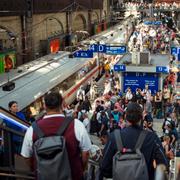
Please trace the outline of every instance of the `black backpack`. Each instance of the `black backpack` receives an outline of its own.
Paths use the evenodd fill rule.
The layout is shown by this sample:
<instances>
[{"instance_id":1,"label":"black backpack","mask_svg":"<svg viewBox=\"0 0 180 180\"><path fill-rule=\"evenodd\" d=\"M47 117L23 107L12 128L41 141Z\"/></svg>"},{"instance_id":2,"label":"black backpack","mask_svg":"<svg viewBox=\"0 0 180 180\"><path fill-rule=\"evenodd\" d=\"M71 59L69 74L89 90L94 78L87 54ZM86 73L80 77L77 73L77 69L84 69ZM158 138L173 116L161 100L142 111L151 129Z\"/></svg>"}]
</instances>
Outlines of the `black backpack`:
<instances>
[{"instance_id":1,"label":"black backpack","mask_svg":"<svg viewBox=\"0 0 180 180\"><path fill-rule=\"evenodd\" d=\"M145 159L143 154L142 154L140 150L145 139L147 132L143 130L140 134L134 149L133 150L129 149L124 150L123 146L122 141L121 135L119 130L115 130L114 133L115 138L118 151L114 156L113 159L113 180L148 180L149 178L149 176Z\"/></svg>"},{"instance_id":2,"label":"black backpack","mask_svg":"<svg viewBox=\"0 0 180 180\"><path fill-rule=\"evenodd\" d=\"M33 143L33 150L37 165L37 179L40 180L51 180L49 179L58 180L71 180L71 170L66 147L66 143L65 139L63 135L68 126L72 121L72 117L65 117L65 118L61 126L58 130L56 134L51 136L46 136L35 121L32 125L33 130L37 136L38 139Z\"/></svg>"}]
</instances>

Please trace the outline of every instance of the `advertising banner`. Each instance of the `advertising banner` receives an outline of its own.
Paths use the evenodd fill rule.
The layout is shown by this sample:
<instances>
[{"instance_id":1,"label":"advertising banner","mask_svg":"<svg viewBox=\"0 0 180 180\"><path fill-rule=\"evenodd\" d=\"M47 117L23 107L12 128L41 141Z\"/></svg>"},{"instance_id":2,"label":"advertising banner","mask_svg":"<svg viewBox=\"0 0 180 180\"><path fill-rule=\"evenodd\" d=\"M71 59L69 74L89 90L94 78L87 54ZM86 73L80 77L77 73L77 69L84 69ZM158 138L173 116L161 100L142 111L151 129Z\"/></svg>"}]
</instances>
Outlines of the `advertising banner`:
<instances>
[{"instance_id":1,"label":"advertising banner","mask_svg":"<svg viewBox=\"0 0 180 180\"><path fill-rule=\"evenodd\" d=\"M149 90L150 89L152 94L155 94L158 90L158 80L159 82L158 74L154 73L143 73L129 72L125 72L124 74L123 91L124 89L124 93L128 87L130 87L133 93L134 92L135 92L137 88L141 88L142 91L144 89L146 84L149 86Z\"/></svg>"},{"instance_id":2,"label":"advertising banner","mask_svg":"<svg viewBox=\"0 0 180 180\"><path fill-rule=\"evenodd\" d=\"M50 41L50 53L55 53L59 51L60 47L60 40L58 39L54 39Z\"/></svg>"},{"instance_id":3,"label":"advertising banner","mask_svg":"<svg viewBox=\"0 0 180 180\"><path fill-rule=\"evenodd\" d=\"M0 53L0 74L5 72L9 70L14 68L16 63L16 56L15 51L7 51L9 52Z\"/></svg>"},{"instance_id":4,"label":"advertising banner","mask_svg":"<svg viewBox=\"0 0 180 180\"><path fill-rule=\"evenodd\" d=\"M94 34L97 34L101 32L102 31L101 27L102 29L102 25L100 24L95 24L94 27Z\"/></svg>"}]
</instances>

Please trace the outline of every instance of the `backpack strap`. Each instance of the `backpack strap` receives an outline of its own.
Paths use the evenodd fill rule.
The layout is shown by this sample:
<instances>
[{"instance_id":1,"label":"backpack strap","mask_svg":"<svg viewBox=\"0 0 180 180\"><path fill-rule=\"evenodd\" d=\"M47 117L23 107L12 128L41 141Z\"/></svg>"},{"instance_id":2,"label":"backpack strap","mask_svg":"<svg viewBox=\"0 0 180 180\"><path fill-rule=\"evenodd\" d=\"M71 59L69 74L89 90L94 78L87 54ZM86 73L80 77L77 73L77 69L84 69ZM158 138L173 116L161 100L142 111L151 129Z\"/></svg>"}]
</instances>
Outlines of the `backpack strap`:
<instances>
[{"instance_id":1,"label":"backpack strap","mask_svg":"<svg viewBox=\"0 0 180 180\"><path fill-rule=\"evenodd\" d=\"M141 149L143 143L148 132L144 130L142 131L141 132L139 136L136 144L134 150L139 149Z\"/></svg>"},{"instance_id":2,"label":"backpack strap","mask_svg":"<svg viewBox=\"0 0 180 180\"><path fill-rule=\"evenodd\" d=\"M38 139L44 137L44 135L45 135L41 129L38 125L36 121L35 120L32 124L33 131L34 131Z\"/></svg>"},{"instance_id":3,"label":"backpack strap","mask_svg":"<svg viewBox=\"0 0 180 180\"><path fill-rule=\"evenodd\" d=\"M123 145L121 136L120 129L119 131L118 129L114 131L114 133L116 144L118 151L122 151L123 149Z\"/></svg>"},{"instance_id":4,"label":"backpack strap","mask_svg":"<svg viewBox=\"0 0 180 180\"><path fill-rule=\"evenodd\" d=\"M56 134L61 136L61 134L62 136L64 132L72 121L74 119L71 117L65 117L65 118L62 124L58 130Z\"/></svg>"}]
</instances>

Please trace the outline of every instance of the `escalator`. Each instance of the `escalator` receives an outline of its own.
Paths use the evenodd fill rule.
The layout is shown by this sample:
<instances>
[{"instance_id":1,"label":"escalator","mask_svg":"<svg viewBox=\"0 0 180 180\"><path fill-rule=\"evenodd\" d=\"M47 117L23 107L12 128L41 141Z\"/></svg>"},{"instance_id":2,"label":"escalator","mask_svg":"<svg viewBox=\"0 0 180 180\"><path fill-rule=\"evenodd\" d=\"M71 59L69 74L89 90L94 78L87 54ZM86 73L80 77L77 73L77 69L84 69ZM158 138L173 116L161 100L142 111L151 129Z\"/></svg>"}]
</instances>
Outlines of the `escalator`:
<instances>
[{"instance_id":1,"label":"escalator","mask_svg":"<svg viewBox=\"0 0 180 180\"><path fill-rule=\"evenodd\" d=\"M34 179L33 173L31 171L28 165L26 164L25 159L20 156L20 152L23 140L24 135L27 129L30 125L29 123L24 121L20 119L16 116L12 114L5 109L1 107L0 108L0 180L19 180Z\"/></svg>"}]
</instances>

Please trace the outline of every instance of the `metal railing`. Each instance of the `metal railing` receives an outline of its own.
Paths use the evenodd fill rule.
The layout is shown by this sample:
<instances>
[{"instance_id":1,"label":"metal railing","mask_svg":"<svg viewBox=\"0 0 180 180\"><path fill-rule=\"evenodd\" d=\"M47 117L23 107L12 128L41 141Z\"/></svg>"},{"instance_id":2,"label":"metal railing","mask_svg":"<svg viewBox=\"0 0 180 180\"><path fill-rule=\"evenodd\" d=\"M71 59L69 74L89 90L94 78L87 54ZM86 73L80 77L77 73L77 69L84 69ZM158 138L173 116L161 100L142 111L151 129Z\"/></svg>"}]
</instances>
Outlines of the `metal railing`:
<instances>
[{"instance_id":1,"label":"metal railing","mask_svg":"<svg viewBox=\"0 0 180 180\"><path fill-rule=\"evenodd\" d=\"M21 140L21 144L23 139L25 131L19 128L15 127L15 124L8 122L6 122L1 116L0 127L0 179L7 179L5 180L14 179L24 179L22 180L30 179L34 179L34 173L29 170L28 167L26 170L26 163L24 159L20 156L20 151L19 154L17 148L21 148L21 145L19 141ZM18 123L20 123L23 125L29 126L29 123L24 122L6 110L2 108L0 108L0 113L12 120L12 119Z\"/></svg>"},{"instance_id":2,"label":"metal railing","mask_svg":"<svg viewBox=\"0 0 180 180\"><path fill-rule=\"evenodd\" d=\"M27 170L20 170L25 168L20 166L22 166L26 163L25 160L23 164L19 163L19 165L16 161L20 158L22 163L23 159L20 155L15 153L15 146L13 138L14 134L16 137L20 137L22 138L24 137L24 133L19 132L10 128L5 126L6 125L0 125L0 130L2 138L1 140L2 140L1 144L0 144L2 148L1 154L0 171L0 180L2 176L3 177L7 179L12 179L10 178L17 179L34 179L33 175L34 173L29 171L29 169ZM17 166L19 167L16 167Z\"/></svg>"}]
</instances>

